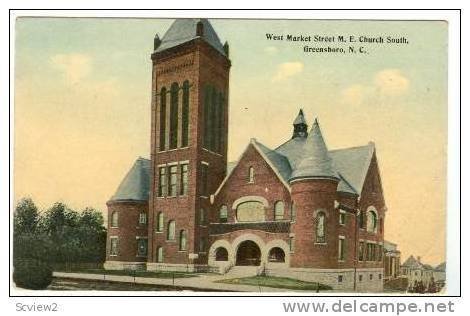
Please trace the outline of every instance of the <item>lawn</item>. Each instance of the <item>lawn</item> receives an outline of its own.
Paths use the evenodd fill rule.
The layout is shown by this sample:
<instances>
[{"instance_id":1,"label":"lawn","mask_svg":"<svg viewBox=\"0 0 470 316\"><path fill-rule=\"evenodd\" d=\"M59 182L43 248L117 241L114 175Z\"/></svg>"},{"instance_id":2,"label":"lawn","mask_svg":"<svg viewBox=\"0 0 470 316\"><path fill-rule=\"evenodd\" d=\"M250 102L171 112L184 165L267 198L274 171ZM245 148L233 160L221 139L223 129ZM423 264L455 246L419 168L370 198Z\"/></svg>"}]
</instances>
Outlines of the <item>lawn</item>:
<instances>
[{"instance_id":1,"label":"lawn","mask_svg":"<svg viewBox=\"0 0 470 316\"><path fill-rule=\"evenodd\" d=\"M283 277L261 276L255 276L251 277L238 278L221 280L215 282L231 284L250 285L268 287L287 289L296 290L306 290L310 291L325 290L331 290L331 287L320 283L303 281L290 278Z\"/></svg>"},{"instance_id":2,"label":"lawn","mask_svg":"<svg viewBox=\"0 0 470 316\"><path fill-rule=\"evenodd\" d=\"M57 269L54 271L60 272L83 273L97 274L106 275L133 276L137 277L156 278L162 278L166 279L177 278L186 278L195 277L199 274L193 273L179 272L163 271L159 271L153 272L155 271L123 270L116 270L94 269Z\"/></svg>"}]
</instances>

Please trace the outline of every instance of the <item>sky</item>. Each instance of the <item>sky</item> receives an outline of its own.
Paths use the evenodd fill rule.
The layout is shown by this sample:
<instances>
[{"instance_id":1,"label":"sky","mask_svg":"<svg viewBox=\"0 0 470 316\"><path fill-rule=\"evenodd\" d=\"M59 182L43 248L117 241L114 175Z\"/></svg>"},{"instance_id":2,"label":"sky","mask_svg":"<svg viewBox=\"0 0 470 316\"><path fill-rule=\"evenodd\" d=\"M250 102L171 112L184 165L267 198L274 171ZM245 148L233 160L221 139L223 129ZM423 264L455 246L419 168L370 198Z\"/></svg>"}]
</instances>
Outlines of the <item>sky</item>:
<instances>
[{"instance_id":1,"label":"sky","mask_svg":"<svg viewBox=\"0 0 470 316\"><path fill-rule=\"evenodd\" d=\"M447 23L438 21L238 20L211 19L211 23L223 42L229 41L231 62L229 108L229 161L237 160L252 137L273 149L291 137L292 122L302 107L309 123L318 117L327 146L331 149L364 145L371 141L375 142L386 203L385 238L397 244L404 260L410 255L421 256L423 262L435 265L445 260L447 137ZM106 203L138 156L149 157L150 143L151 54L155 34L163 35L174 20L168 19L39 18L18 18L15 32L14 193L15 201L28 195L43 210L59 200L78 210L90 206L105 212ZM369 54L331 54L303 53L304 43L266 40L266 33L302 35L354 35L407 37L408 45L365 45ZM308 46L326 46L309 42Z\"/></svg>"}]
</instances>

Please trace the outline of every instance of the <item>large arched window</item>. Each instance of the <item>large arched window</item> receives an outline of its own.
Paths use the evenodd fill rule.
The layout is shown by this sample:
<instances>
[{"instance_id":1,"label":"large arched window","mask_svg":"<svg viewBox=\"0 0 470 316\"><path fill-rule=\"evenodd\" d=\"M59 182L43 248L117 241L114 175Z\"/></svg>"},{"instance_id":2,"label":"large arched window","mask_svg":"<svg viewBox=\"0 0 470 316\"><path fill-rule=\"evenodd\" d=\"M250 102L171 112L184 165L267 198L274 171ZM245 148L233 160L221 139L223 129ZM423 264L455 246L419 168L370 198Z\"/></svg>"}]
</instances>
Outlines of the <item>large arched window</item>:
<instances>
[{"instance_id":1,"label":"large arched window","mask_svg":"<svg viewBox=\"0 0 470 316\"><path fill-rule=\"evenodd\" d=\"M219 221L223 223L227 222L228 216L228 209L226 205L222 205L219 211Z\"/></svg>"},{"instance_id":2,"label":"large arched window","mask_svg":"<svg viewBox=\"0 0 470 316\"><path fill-rule=\"evenodd\" d=\"M157 216L156 227L157 232L161 232L163 231L164 221L163 216L163 212L159 212Z\"/></svg>"},{"instance_id":3,"label":"large arched window","mask_svg":"<svg viewBox=\"0 0 470 316\"><path fill-rule=\"evenodd\" d=\"M161 246L157 248L157 261L158 263L162 263L163 261L163 246L162 248Z\"/></svg>"},{"instance_id":4,"label":"large arched window","mask_svg":"<svg viewBox=\"0 0 470 316\"><path fill-rule=\"evenodd\" d=\"M176 82L171 85L170 108L170 132L169 149L173 149L177 148L178 142L178 98L179 88L177 83Z\"/></svg>"},{"instance_id":5,"label":"large arched window","mask_svg":"<svg viewBox=\"0 0 470 316\"><path fill-rule=\"evenodd\" d=\"M217 116L218 114L217 121L217 152L221 153L223 152L224 140L224 127L225 113L224 100L223 93L219 93L218 96L218 107Z\"/></svg>"},{"instance_id":6,"label":"large arched window","mask_svg":"<svg viewBox=\"0 0 470 316\"><path fill-rule=\"evenodd\" d=\"M186 250L187 248L187 234L185 230L181 230L180 232L179 239L179 250L182 251Z\"/></svg>"},{"instance_id":7,"label":"large arched window","mask_svg":"<svg viewBox=\"0 0 470 316\"><path fill-rule=\"evenodd\" d=\"M175 238L175 234L176 224L174 220L170 220L168 223L167 238L169 240L174 240Z\"/></svg>"},{"instance_id":8,"label":"large arched window","mask_svg":"<svg viewBox=\"0 0 470 316\"><path fill-rule=\"evenodd\" d=\"M190 101L189 94L189 81L185 80L183 84L183 89L182 110L182 147L187 147L189 142L189 99Z\"/></svg>"},{"instance_id":9,"label":"large arched window","mask_svg":"<svg viewBox=\"0 0 470 316\"><path fill-rule=\"evenodd\" d=\"M317 213L316 220L316 242L319 243L325 243L326 241L326 233L325 235L326 228L325 230L326 222L326 217L324 212L322 211L321 211Z\"/></svg>"},{"instance_id":10,"label":"large arched window","mask_svg":"<svg viewBox=\"0 0 470 316\"><path fill-rule=\"evenodd\" d=\"M166 137L166 89L167 88L163 87L160 92L160 131L159 140L160 138L159 145L160 151L164 151L166 145L165 141Z\"/></svg>"},{"instance_id":11,"label":"large arched window","mask_svg":"<svg viewBox=\"0 0 470 316\"><path fill-rule=\"evenodd\" d=\"M211 90L211 86L207 85L204 88L204 99L203 118L204 122L203 126L204 126L203 144L204 148L209 149L210 149L211 128L210 127L210 114L211 96L212 98Z\"/></svg>"},{"instance_id":12,"label":"large arched window","mask_svg":"<svg viewBox=\"0 0 470 316\"><path fill-rule=\"evenodd\" d=\"M284 202L282 201L276 201L274 207L274 220L282 220L284 217Z\"/></svg>"},{"instance_id":13,"label":"large arched window","mask_svg":"<svg viewBox=\"0 0 470 316\"><path fill-rule=\"evenodd\" d=\"M237 221L242 222L260 222L265 221L265 211L263 203L256 201L248 201L239 204L236 211Z\"/></svg>"},{"instance_id":14,"label":"large arched window","mask_svg":"<svg viewBox=\"0 0 470 316\"><path fill-rule=\"evenodd\" d=\"M367 231L370 232L376 232L377 228L377 215L376 211L372 208L367 211Z\"/></svg>"},{"instance_id":15,"label":"large arched window","mask_svg":"<svg viewBox=\"0 0 470 316\"><path fill-rule=\"evenodd\" d=\"M215 254L215 260L218 261L228 261L228 253L227 249L223 247L220 247L216 249Z\"/></svg>"},{"instance_id":16,"label":"large arched window","mask_svg":"<svg viewBox=\"0 0 470 316\"><path fill-rule=\"evenodd\" d=\"M114 227L118 227L118 220L119 214L118 216L118 211L113 211L111 215L111 227L116 228Z\"/></svg>"}]
</instances>

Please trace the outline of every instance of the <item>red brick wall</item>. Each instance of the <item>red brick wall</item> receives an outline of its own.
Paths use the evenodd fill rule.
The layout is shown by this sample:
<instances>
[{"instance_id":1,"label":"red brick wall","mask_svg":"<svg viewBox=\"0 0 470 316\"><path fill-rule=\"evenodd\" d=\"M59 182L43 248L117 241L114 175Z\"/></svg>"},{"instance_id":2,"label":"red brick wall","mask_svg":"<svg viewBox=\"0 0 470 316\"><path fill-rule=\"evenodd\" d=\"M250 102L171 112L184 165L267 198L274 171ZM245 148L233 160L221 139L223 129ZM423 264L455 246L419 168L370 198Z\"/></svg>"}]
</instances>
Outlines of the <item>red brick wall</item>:
<instances>
[{"instance_id":1,"label":"red brick wall","mask_svg":"<svg viewBox=\"0 0 470 316\"><path fill-rule=\"evenodd\" d=\"M317 180L309 180L297 181L292 183L292 199L296 206L296 221L291 227L291 231L295 233L295 251L291 258L291 266L295 267L314 268L333 268L338 266L338 211L334 207L334 203L336 196L337 180L331 180L319 179ZM322 209L326 214L326 244L320 244L316 243L316 210Z\"/></svg>"},{"instance_id":2,"label":"red brick wall","mask_svg":"<svg viewBox=\"0 0 470 316\"><path fill-rule=\"evenodd\" d=\"M147 258L137 256L137 241L136 237L147 236L147 225L139 225L139 215L143 210L148 214L148 202L108 202L108 221L107 246L106 261L146 262ZM118 256L110 256L110 237L112 237L116 235L119 239L118 246ZM111 216L114 211L118 211L118 227L116 228L111 227Z\"/></svg>"},{"instance_id":3,"label":"red brick wall","mask_svg":"<svg viewBox=\"0 0 470 316\"><path fill-rule=\"evenodd\" d=\"M378 214L379 219L377 233L371 233L364 229L359 229L359 239L362 239L370 241L381 242L383 245L384 235L384 229L383 231L385 215L384 209L385 205L382 189L377 161L375 153L374 152L366 178L359 203L359 209L365 213L369 206L374 206ZM367 268L371 267L376 268L383 267L383 262L359 262L358 267L363 268Z\"/></svg>"},{"instance_id":4,"label":"red brick wall","mask_svg":"<svg viewBox=\"0 0 470 316\"><path fill-rule=\"evenodd\" d=\"M189 253L197 253L199 249L198 244L201 236L207 236L207 228L198 224L199 209L206 206L208 198L200 197L201 160L208 163L209 192L213 193L225 176L226 166L228 111L228 86L230 61L199 38L177 47L152 55L153 65L152 96L152 122L151 135L152 183L150 197L151 207L150 211L149 242L149 262L156 262L156 249L160 246L164 246L164 263L177 263L184 264L189 262L188 257ZM176 82L181 86L186 79L190 83L189 106L189 147L159 152L159 130L160 123L159 112L160 98L155 96L165 86L168 90L172 83ZM206 150L202 147L204 118L203 112L204 88L205 84L210 84L225 93L226 101L224 141L225 145L220 155ZM186 160L189 161L188 180L188 195L183 197L156 197L156 191L158 184L157 165ZM176 220L176 241L166 241L167 229L167 224L170 219ZM161 210L164 214L164 231L160 233L155 232L155 217ZM179 251L179 232L183 229L187 231L187 251ZM182 102L182 93L180 92L179 102ZM202 258L198 263L208 262ZM170 103L169 95L167 101L167 108ZM181 136L181 127L177 133ZM182 114L179 113L179 122Z\"/></svg>"},{"instance_id":5,"label":"red brick wall","mask_svg":"<svg viewBox=\"0 0 470 316\"><path fill-rule=\"evenodd\" d=\"M236 222L236 212L232 208L233 203L239 198L246 196L259 196L265 198L268 202L268 208L265 213L265 217L268 222L274 220L274 203L279 200L284 201L284 219L289 219L290 213L290 194L288 190L282 183L268 164L254 147L253 144L249 144L240 161L233 171L230 177L221 189L214 201L213 211L211 214L211 222L219 222L219 210L222 205L227 205L228 211L228 222ZM248 171L250 166L254 168L254 183L248 183Z\"/></svg>"}]
</instances>

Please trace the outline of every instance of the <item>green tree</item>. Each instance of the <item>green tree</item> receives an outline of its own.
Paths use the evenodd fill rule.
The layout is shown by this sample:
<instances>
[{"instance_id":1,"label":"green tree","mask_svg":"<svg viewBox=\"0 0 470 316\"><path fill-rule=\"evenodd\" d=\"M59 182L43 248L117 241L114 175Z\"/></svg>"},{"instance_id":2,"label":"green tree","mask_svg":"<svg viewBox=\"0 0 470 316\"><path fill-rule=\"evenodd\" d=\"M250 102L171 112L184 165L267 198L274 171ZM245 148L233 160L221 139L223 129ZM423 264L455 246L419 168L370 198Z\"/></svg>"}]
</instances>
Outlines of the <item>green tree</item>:
<instances>
[{"instance_id":1,"label":"green tree","mask_svg":"<svg viewBox=\"0 0 470 316\"><path fill-rule=\"evenodd\" d=\"M106 244L106 230L104 226L104 221L102 213L92 208L87 208L81 212L79 217L77 235L80 254L80 261L85 262L103 262L105 258Z\"/></svg>"},{"instance_id":2,"label":"green tree","mask_svg":"<svg viewBox=\"0 0 470 316\"><path fill-rule=\"evenodd\" d=\"M14 216L14 234L18 235L27 234L29 233L34 234L36 231L39 220L39 214L38 209L31 198L22 198L18 203L15 209Z\"/></svg>"}]
</instances>

